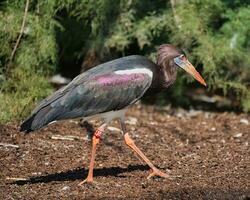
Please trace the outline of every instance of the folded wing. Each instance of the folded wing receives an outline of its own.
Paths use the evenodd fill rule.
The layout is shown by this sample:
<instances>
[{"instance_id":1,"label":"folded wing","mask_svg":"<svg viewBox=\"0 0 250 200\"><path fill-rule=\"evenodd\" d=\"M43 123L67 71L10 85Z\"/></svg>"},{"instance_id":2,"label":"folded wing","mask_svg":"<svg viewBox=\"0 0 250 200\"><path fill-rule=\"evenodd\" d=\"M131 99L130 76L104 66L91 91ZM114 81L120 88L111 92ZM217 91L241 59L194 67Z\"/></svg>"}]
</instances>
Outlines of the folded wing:
<instances>
[{"instance_id":1,"label":"folded wing","mask_svg":"<svg viewBox=\"0 0 250 200\"><path fill-rule=\"evenodd\" d=\"M150 87L152 80L152 72L148 69L144 68L136 69L138 68L125 69L127 70L116 69L108 73L100 72L98 73L81 75L74 79L69 85L50 96L41 102L33 112L31 116L21 125L21 131L29 132L40 128L48 124L53 121L72 118L85 117L105 112L123 109L137 101L145 92Z\"/></svg>"}]
</instances>

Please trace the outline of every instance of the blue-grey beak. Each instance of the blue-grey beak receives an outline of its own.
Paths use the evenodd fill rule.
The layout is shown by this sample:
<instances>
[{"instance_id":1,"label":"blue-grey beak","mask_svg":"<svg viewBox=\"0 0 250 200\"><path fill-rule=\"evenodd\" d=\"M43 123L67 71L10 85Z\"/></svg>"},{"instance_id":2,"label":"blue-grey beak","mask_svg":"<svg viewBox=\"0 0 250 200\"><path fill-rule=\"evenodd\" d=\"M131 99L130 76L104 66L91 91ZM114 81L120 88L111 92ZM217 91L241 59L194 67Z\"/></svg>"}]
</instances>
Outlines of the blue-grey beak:
<instances>
[{"instance_id":1,"label":"blue-grey beak","mask_svg":"<svg viewBox=\"0 0 250 200\"><path fill-rule=\"evenodd\" d=\"M194 67L188 60L184 55L180 55L180 56L174 58L174 60L175 64L182 68L183 69L193 77L199 82L205 86L206 86L206 84L204 80L200 74L196 70Z\"/></svg>"}]
</instances>

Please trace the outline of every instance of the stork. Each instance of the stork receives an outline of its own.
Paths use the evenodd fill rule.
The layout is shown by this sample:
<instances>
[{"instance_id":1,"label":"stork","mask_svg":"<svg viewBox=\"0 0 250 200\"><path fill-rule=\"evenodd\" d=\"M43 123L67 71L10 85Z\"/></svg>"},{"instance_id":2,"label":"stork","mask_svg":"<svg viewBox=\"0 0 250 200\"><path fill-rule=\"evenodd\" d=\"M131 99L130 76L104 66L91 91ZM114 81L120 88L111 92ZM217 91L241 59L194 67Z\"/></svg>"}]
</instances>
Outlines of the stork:
<instances>
[{"instance_id":1,"label":"stork","mask_svg":"<svg viewBox=\"0 0 250 200\"><path fill-rule=\"evenodd\" d=\"M102 134L110 121L117 118L119 120L122 132L125 142L140 158L146 162L151 169L151 172L147 178L157 176L165 178L169 178L169 175L159 170L143 153L135 144L129 134L125 124L125 114L128 108L135 103L145 95L157 93L164 90L174 83L177 73L177 69L181 68L191 75L202 84L206 86L205 81L188 60L184 52L173 45L168 44L164 44L159 47L157 54L157 62L155 63L145 57L138 55L134 55L121 58L101 64L79 75L75 78L66 86L60 89L45 99L35 108L31 114L22 124L20 130L28 133L39 129L56 121L82 117L86 120L97 117L102 119L103 123L95 132L92 139L92 148L89 169L87 178L78 185L93 182L93 173L96 150Z\"/></svg>"}]
</instances>

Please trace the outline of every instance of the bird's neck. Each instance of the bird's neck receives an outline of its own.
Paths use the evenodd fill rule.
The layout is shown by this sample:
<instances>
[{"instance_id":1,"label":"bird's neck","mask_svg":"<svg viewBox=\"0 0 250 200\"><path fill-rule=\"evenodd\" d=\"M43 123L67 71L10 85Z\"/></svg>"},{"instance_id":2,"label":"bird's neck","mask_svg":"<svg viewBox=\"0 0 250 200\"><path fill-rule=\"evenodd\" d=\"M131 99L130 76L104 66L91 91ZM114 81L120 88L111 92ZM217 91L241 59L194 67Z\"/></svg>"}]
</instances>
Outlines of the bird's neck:
<instances>
[{"instance_id":1,"label":"bird's neck","mask_svg":"<svg viewBox=\"0 0 250 200\"><path fill-rule=\"evenodd\" d=\"M171 65L168 66L168 67L164 69L163 67L159 68L161 69L161 79L162 79L161 83L163 88L167 88L171 85L173 84L176 79L177 72L177 68L175 66Z\"/></svg>"},{"instance_id":2,"label":"bird's neck","mask_svg":"<svg viewBox=\"0 0 250 200\"><path fill-rule=\"evenodd\" d=\"M169 55L168 52L162 51L160 51L157 58L157 63L156 63L158 67L160 75L159 73L158 77L160 77L160 83L159 81L160 87L164 88L168 88L171 84L173 84L176 79L177 72L177 68L174 62L173 57L170 53Z\"/></svg>"},{"instance_id":3,"label":"bird's neck","mask_svg":"<svg viewBox=\"0 0 250 200\"><path fill-rule=\"evenodd\" d=\"M175 67L171 67L167 69L169 70L164 70L164 68L158 65L155 65L155 69L154 76L152 83L148 91L146 92L149 94L154 94L160 92L165 89L169 87L172 83L173 84L176 78L177 71Z\"/></svg>"}]
</instances>

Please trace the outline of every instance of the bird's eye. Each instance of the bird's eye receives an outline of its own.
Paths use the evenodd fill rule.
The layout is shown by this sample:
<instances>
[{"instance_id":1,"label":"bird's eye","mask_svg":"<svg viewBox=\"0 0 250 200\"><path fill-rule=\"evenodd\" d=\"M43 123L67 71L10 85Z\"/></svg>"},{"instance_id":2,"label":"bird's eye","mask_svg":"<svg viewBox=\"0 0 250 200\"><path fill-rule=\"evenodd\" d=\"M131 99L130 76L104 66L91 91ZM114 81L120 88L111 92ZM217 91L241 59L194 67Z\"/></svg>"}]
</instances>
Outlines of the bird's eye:
<instances>
[{"instance_id":1,"label":"bird's eye","mask_svg":"<svg viewBox=\"0 0 250 200\"><path fill-rule=\"evenodd\" d=\"M182 54L181 56L180 54L180 59L184 61L187 60L186 56Z\"/></svg>"}]
</instances>

